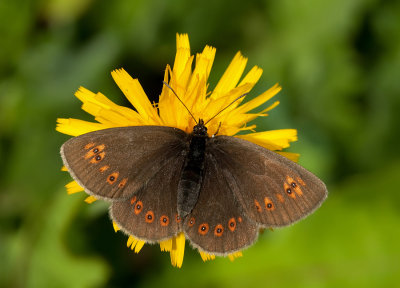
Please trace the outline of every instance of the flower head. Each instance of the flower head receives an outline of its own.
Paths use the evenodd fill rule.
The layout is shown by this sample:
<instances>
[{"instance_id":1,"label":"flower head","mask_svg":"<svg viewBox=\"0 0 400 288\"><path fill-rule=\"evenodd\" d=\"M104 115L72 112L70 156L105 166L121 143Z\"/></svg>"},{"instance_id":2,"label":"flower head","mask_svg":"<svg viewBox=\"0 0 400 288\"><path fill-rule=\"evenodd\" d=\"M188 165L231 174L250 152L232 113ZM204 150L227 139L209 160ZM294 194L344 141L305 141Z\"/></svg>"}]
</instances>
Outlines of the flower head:
<instances>
[{"instance_id":1,"label":"flower head","mask_svg":"<svg viewBox=\"0 0 400 288\"><path fill-rule=\"evenodd\" d=\"M164 80L172 89L164 85L161 92L158 103L150 103L143 89L138 80L133 78L123 69L114 70L111 74L115 81L135 110L114 103L101 93L94 93L82 87L74 95L83 102L82 109L94 116L95 123L76 119L58 119L56 130L62 133L75 136L98 130L115 127L130 126L155 125L175 127L190 133L196 123L185 107L190 111L196 119L211 120L207 125L210 136L218 130L218 134L239 137L279 153L297 162L298 154L280 151L289 146L291 141L297 141L297 131L293 129L274 130L254 133L255 125L246 126L250 121L261 116L267 116L267 112L277 106L280 102L276 101L267 108L258 112L252 112L258 107L268 101L280 91L281 87L277 84L253 99L244 103L242 98L234 102L239 96L250 92L261 76L263 70L255 65L243 78L241 78L248 60L238 52L213 90L209 90L208 80L215 57L216 49L207 45L195 58L190 52L188 34L177 34L177 50L174 64L172 68L167 65L164 75ZM185 235L181 233L172 238L159 243L162 251L170 252L172 265L181 267L183 259L185 243ZM127 246L138 253L145 243L129 235ZM77 182L73 181L66 185L68 193L73 193L83 191ZM204 261L214 259L215 255L199 252ZM241 255L241 251L228 255L231 260ZM89 195L84 201L91 203L97 199ZM115 231L119 230L117 224L113 222ZM175 96L174 90L185 105ZM243 134L237 135L241 131L249 132Z\"/></svg>"}]
</instances>

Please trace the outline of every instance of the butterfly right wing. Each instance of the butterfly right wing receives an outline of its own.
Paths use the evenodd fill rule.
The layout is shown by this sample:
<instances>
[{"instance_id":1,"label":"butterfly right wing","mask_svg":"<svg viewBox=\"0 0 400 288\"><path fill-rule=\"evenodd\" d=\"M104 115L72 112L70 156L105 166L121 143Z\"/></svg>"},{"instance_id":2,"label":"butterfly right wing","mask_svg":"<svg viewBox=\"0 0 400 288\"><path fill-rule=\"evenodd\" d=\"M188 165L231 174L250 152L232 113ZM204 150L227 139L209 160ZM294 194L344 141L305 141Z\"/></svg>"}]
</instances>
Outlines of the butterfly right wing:
<instances>
[{"instance_id":1,"label":"butterfly right wing","mask_svg":"<svg viewBox=\"0 0 400 288\"><path fill-rule=\"evenodd\" d=\"M108 200L128 199L142 187L159 171L166 165L185 151L187 134L183 131L177 128L158 126L131 126L106 129L88 133L71 139L64 143L61 148L61 153L64 164L72 176L85 190L90 195Z\"/></svg>"},{"instance_id":2,"label":"butterfly right wing","mask_svg":"<svg viewBox=\"0 0 400 288\"><path fill-rule=\"evenodd\" d=\"M276 153L248 141L239 138L226 136L216 136L209 141L209 151L217 160L221 173L225 176L234 196L241 204L246 215L262 227L279 227L291 224L307 216L320 206L327 196L327 189L324 183L313 174L294 162Z\"/></svg>"}]
</instances>

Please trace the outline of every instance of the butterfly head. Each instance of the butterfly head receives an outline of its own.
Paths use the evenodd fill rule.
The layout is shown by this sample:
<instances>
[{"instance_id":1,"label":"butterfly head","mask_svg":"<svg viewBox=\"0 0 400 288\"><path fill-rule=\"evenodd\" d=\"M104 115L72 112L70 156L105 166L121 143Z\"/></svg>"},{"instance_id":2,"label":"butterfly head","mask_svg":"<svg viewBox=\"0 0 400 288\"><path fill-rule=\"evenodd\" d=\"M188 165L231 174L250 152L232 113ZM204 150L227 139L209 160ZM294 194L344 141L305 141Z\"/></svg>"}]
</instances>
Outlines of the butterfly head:
<instances>
[{"instance_id":1,"label":"butterfly head","mask_svg":"<svg viewBox=\"0 0 400 288\"><path fill-rule=\"evenodd\" d=\"M204 123L203 119L199 119L198 123L194 126L193 130L193 134L199 136L207 136L207 128Z\"/></svg>"}]
</instances>

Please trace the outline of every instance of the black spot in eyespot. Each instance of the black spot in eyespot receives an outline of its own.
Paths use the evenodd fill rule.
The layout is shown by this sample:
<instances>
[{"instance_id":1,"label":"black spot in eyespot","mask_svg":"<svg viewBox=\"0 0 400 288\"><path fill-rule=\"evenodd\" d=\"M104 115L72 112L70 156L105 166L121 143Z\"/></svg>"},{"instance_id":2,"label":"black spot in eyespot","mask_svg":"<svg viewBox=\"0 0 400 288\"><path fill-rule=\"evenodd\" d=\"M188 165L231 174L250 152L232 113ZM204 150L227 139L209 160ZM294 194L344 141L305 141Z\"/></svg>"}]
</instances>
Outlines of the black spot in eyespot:
<instances>
[{"instance_id":1,"label":"black spot in eyespot","mask_svg":"<svg viewBox=\"0 0 400 288\"><path fill-rule=\"evenodd\" d=\"M99 151L98 147L97 149L96 147L94 150L93 148L93 153L98 153Z\"/></svg>"},{"instance_id":2,"label":"black spot in eyespot","mask_svg":"<svg viewBox=\"0 0 400 288\"><path fill-rule=\"evenodd\" d=\"M152 219L152 215L150 214L148 214L147 217L150 221ZM165 222L165 221L164 220L164 222Z\"/></svg>"},{"instance_id":3,"label":"black spot in eyespot","mask_svg":"<svg viewBox=\"0 0 400 288\"><path fill-rule=\"evenodd\" d=\"M205 225L204 227L203 225L201 228L202 231L205 231L206 229Z\"/></svg>"},{"instance_id":4,"label":"black spot in eyespot","mask_svg":"<svg viewBox=\"0 0 400 288\"><path fill-rule=\"evenodd\" d=\"M234 222L230 222L230 226L233 227L235 226L235 223Z\"/></svg>"},{"instance_id":5,"label":"black spot in eyespot","mask_svg":"<svg viewBox=\"0 0 400 288\"><path fill-rule=\"evenodd\" d=\"M114 181L115 179L115 177L114 176L110 176L109 179L110 181Z\"/></svg>"},{"instance_id":6,"label":"black spot in eyespot","mask_svg":"<svg viewBox=\"0 0 400 288\"><path fill-rule=\"evenodd\" d=\"M290 188L289 188L285 191L289 194L293 193L292 192Z\"/></svg>"},{"instance_id":7,"label":"black spot in eyespot","mask_svg":"<svg viewBox=\"0 0 400 288\"><path fill-rule=\"evenodd\" d=\"M101 156L99 154L98 157L97 155L95 159L98 161L102 160L101 159Z\"/></svg>"},{"instance_id":8,"label":"black spot in eyespot","mask_svg":"<svg viewBox=\"0 0 400 288\"><path fill-rule=\"evenodd\" d=\"M294 189L297 185L295 182L292 182L291 185Z\"/></svg>"},{"instance_id":9,"label":"black spot in eyespot","mask_svg":"<svg viewBox=\"0 0 400 288\"><path fill-rule=\"evenodd\" d=\"M267 206L267 208L272 208L272 204L270 203L268 203Z\"/></svg>"},{"instance_id":10,"label":"black spot in eyespot","mask_svg":"<svg viewBox=\"0 0 400 288\"><path fill-rule=\"evenodd\" d=\"M221 233L222 231L221 227L220 229L219 227L217 230L217 233Z\"/></svg>"},{"instance_id":11,"label":"black spot in eyespot","mask_svg":"<svg viewBox=\"0 0 400 288\"><path fill-rule=\"evenodd\" d=\"M165 224L167 222L167 218L165 217L164 216L162 220Z\"/></svg>"}]
</instances>

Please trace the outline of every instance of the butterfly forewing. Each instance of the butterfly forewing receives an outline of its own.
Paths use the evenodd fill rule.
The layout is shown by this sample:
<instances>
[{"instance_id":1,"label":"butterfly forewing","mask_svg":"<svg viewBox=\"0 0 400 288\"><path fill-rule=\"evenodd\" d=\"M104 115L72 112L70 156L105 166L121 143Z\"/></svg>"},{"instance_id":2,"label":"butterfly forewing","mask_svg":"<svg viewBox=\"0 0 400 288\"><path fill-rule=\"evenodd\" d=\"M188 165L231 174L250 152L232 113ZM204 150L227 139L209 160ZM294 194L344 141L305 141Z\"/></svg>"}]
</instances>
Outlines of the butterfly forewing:
<instances>
[{"instance_id":1,"label":"butterfly forewing","mask_svg":"<svg viewBox=\"0 0 400 288\"><path fill-rule=\"evenodd\" d=\"M74 179L84 188L86 192L97 197L108 199L126 199L130 197L147 182L161 169L179 155L185 152L187 134L181 130L169 127L153 126L136 126L105 129L85 134L68 140L61 148L61 154L65 165Z\"/></svg>"},{"instance_id":2,"label":"butterfly forewing","mask_svg":"<svg viewBox=\"0 0 400 288\"><path fill-rule=\"evenodd\" d=\"M177 213L177 189L184 160L184 155L179 155L170 161L149 180L132 198L122 201L113 201L110 211L110 216L124 232L135 237L148 242L158 241L173 237L178 233L181 222Z\"/></svg>"},{"instance_id":3,"label":"butterfly forewing","mask_svg":"<svg viewBox=\"0 0 400 288\"><path fill-rule=\"evenodd\" d=\"M213 254L220 255L225 255L242 249L250 245L256 240L258 232L257 224L249 220L242 210L240 203L237 201L232 192L225 176L218 167L217 163L217 159L213 158L211 154L206 154L203 181L198 200L192 211L186 218L183 225L183 228L192 245L203 251Z\"/></svg>"},{"instance_id":4,"label":"butterfly forewing","mask_svg":"<svg viewBox=\"0 0 400 288\"><path fill-rule=\"evenodd\" d=\"M218 165L218 171L226 177L227 183L236 198L242 206L246 215L263 227L276 227L288 225L303 218L318 208L327 196L327 189L323 182L310 172L299 165L276 153L252 143L235 137L219 136L209 139L208 150L217 161Z\"/></svg>"}]
</instances>

